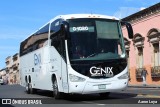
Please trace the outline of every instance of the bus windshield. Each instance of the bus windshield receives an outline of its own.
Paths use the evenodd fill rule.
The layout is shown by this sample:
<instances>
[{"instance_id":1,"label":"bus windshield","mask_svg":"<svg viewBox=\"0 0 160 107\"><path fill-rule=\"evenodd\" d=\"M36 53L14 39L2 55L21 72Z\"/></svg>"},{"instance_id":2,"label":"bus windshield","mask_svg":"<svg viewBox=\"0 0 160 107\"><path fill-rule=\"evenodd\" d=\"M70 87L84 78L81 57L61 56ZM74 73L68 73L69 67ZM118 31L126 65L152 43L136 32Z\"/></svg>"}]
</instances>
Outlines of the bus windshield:
<instances>
[{"instance_id":1,"label":"bus windshield","mask_svg":"<svg viewBox=\"0 0 160 107\"><path fill-rule=\"evenodd\" d=\"M122 39L122 35L120 30L119 21L115 20L103 19L90 19L84 18L86 19L70 19L69 22L69 32L70 36L69 41L69 53L70 61L98 60L102 60L113 59L124 58L125 56L124 44Z\"/></svg>"}]
</instances>

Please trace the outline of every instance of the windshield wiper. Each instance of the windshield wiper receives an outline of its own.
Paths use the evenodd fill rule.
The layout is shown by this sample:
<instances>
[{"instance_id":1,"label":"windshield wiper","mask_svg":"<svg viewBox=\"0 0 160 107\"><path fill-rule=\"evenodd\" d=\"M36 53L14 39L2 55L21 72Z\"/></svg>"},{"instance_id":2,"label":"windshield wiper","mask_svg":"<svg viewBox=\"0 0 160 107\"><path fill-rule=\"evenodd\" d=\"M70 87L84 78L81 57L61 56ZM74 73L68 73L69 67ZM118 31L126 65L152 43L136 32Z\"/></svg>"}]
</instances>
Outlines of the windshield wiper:
<instances>
[{"instance_id":1,"label":"windshield wiper","mask_svg":"<svg viewBox=\"0 0 160 107\"><path fill-rule=\"evenodd\" d=\"M98 55L98 53L94 53L86 57L87 58L92 57L96 55Z\"/></svg>"}]
</instances>

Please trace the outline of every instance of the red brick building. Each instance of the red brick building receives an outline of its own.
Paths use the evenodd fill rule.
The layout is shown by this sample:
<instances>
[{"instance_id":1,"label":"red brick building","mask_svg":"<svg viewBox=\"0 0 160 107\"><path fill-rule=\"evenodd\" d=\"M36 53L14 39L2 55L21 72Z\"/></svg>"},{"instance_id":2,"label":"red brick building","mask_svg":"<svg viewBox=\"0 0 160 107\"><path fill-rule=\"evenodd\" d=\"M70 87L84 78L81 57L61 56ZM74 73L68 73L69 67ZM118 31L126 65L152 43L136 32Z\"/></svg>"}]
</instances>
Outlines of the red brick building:
<instances>
[{"instance_id":1,"label":"red brick building","mask_svg":"<svg viewBox=\"0 0 160 107\"><path fill-rule=\"evenodd\" d=\"M133 28L134 36L133 40L128 39L127 31L126 28L122 28L125 40L126 50L128 54L129 58L128 59L129 65L130 77L131 79L130 84L135 85L142 84L142 80L141 73L143 69L146 69L148 74L146 80L147 84L149 85L153 84L158 85L160 85L160 3L159 3L140 11L127 17L121 20L126 21L127 21L131 23Z\"/></svg>"}]
</instances>

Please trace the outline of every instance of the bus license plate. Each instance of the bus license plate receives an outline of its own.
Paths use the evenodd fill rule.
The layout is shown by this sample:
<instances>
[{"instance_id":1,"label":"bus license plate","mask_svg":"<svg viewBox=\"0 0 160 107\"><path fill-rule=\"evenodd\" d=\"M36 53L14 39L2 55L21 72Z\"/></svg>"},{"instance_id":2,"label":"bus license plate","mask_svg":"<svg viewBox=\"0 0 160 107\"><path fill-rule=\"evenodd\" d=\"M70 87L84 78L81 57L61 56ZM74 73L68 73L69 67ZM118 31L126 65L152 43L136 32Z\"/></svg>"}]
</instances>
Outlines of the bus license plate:
<instances>
[{"instance_id":1,"label":"bus license plate","mask_svg":"<svg viewBox=\"0 0 160 107\"><path fill-rule=\"evenodd\" d=\"M99 87L97 88L102 89L106 89L106 85L102 84L97 86Z\"/></svg>"}]
</instances>

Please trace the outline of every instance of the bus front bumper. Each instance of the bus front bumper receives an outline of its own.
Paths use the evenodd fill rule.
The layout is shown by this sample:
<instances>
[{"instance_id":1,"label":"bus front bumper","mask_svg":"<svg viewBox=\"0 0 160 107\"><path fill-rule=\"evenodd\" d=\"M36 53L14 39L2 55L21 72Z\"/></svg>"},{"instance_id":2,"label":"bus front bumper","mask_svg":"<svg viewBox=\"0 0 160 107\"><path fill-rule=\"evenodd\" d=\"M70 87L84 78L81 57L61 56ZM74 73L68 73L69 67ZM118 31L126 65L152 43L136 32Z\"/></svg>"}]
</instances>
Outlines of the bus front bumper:
<instances>
[{"instance_id":1,"label":"bus front bumper","mask_svg":"<svg viewBox=\"0 0 160 107\"><path fill-rule=\"evenodd\" d=\"M121 80L110 81L102 82L94 82L88 81L84 83L76 83L72 82L70 85L70 88L69 93L72 93L85 94L97 93L110 92L122 91L126 89L128 85L128 79L123 79Z\"/></svg>"}]
</instances>

